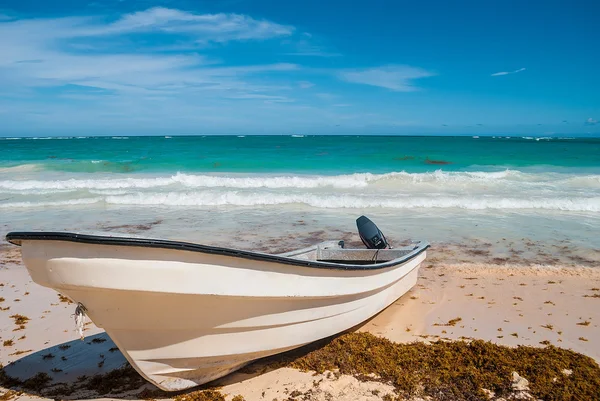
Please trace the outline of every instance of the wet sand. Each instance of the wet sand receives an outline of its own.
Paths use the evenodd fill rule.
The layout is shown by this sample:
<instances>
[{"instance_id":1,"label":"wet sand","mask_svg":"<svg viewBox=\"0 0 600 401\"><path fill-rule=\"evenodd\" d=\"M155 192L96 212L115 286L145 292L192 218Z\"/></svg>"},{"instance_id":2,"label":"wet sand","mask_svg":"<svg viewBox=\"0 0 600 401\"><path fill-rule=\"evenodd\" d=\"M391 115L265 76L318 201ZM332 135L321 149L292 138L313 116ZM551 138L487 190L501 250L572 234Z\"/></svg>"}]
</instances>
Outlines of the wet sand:
<instances>
[{"instance_id":1,"label":"wet sand","mask_svg":"<svg viewBox=\"0 0 600 401\"><path fill-rule=\"evenodd\" d=\"M416 287L359 329L400 342L425 341L482 339L511 346L522 344L542 347L551 344L587 355L600 362L600 270L591 255L582 266L572 262L563 264L523 263L523 258L511 261L489 261L489 254L477 255L478 263L464 263L460 259L480 248L455 247L450 251L442 246L430 250ZM24 380L40 372L48 374L52 380L21 394L0 389L5 399L85 399L134 399L147 398L155 388L136 377L121 383L108 394L100 394L107 389L92 380L95 375L109 373L126 362L109 338L91 323L86 325L85 341L79 340L73 317L74 305L60 299L55 292L32 283L20 260L18 247L3 247L0 251L0 343L0 361L9 375ZM281 400L310 392L310 400L380 400L394 389L381 383L358 381L351 376L320 375L284 368L261 372L245 370L222 379L220 391L230 400L238 394L249 400ZM52 385L59 382L78 385L76 391L68 394L64 386ZM489 263L478 262L487 257Z\"/></svg>"}]
</instances>

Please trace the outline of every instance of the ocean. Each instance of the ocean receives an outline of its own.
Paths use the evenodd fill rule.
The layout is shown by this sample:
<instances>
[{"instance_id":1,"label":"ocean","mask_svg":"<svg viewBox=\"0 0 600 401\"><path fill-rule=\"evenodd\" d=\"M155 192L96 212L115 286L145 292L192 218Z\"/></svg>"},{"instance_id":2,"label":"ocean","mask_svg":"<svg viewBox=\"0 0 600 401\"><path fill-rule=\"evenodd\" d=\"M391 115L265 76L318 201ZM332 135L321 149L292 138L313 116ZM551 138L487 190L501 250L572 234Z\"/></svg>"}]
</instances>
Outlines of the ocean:
<instances>
[{"instance_id":1,"label":"ocean","mask_svg":"<svg viewBox=\"0 0 600 401\"><path fill-rule=\"evenodd\" d=\"M376 222L392 243L418 239L430 241L442 256L460 264L476 260L493 260L499 263L594 265L600 264L600 138L469 137L341 136L199 136L24 138L0 138L0 235L17 230L38 230L94 232L117 232L268 251L286 250L329 238L357 242L355 219L364 214Z\"/></svg>"}]
</instances>

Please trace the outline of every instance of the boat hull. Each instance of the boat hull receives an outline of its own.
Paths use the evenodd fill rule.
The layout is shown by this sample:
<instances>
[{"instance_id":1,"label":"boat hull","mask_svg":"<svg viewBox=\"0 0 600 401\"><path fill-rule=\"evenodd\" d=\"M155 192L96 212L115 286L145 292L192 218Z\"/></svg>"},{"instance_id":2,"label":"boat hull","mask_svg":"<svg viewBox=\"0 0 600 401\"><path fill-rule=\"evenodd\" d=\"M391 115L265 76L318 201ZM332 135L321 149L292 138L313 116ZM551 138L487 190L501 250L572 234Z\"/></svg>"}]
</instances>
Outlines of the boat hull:
<instances>
[{"instance_id":1,"label":"boat hull","mask_svg":"<svg viewBox=\"0 0 600 401\"><path fill-rule=\"evenodd\" d=\"M289 350L344 331L365 321L380 312L412 288L417 281L418 269L426 254L422 251L399 265L370 270L325 269L177 250L111 245L80 244L64 241L23 240L23 259L34 281L55 290L84 305L91 320L98 326L104 328L135 369L145 378L163 390L174 391L186 389L220 378L254 360Z\"/></svg>"}]
</instances>

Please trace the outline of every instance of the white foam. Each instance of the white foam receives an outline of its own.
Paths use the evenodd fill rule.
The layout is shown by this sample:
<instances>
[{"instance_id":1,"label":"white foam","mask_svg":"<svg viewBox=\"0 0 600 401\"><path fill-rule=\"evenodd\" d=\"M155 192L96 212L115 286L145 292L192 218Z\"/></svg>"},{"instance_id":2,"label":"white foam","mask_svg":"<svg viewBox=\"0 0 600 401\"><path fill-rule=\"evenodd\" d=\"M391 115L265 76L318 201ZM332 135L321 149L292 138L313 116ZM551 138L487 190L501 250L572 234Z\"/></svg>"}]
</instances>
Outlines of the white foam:
<instances>
[{"instance_id":1,"label":"white foam","mask_svg":"<svg viewBox=\"0 0 600 401\"><path fill-rule=\"evenodd\" d=\"M306 189L324 188L345 189L365 188L369 186L387 190L403 190L417 189L421 184L440 191L457 189L456 184L461 184L463 189L471 187L486 188L490 191L494 188L535 189L541 186L552 189L562 186L593 188L600 188L600 175L590 175L584 176L553 173L527 173L511 170L495 172L446 172L438 170L430 173L416 173L396 172L384 174L361 173L332 176L296 176L290 175L272 176L258 175L244 176L200 175L180 173L170 176L151 177L147 176L130 176L126 178L94 178L86 179L74 178L59 180L0 180L0 189L23 191L39 189L49 190L54 189L58 190L153 189L174 186L184 188L228 188L249 189L256 188L279 189L287 188ZM34 170L36 165L24 165L4 169L5 172ZM92 163L99 163L102 161L92 161Z\"/></svg>"},{"instance_id":2,"label":"white foam","mask_svg":"<svg viewBox=\"0 0 600 401\"><path fill-rule=\"evenodd\" d=\"M564 211L595 212L600 211L600 197L582 198L564 198L548 199L544 198L530 199L515 198L431 197L390 197L339 195L251 193L245 193L236 191L216 192L202 192L150 193L139 193L121 196L109 196L104 199L108 204L154 206L255 206L297 204L302 204L318 208L354 208L359 209L370 208L404 209L427 208L451 208L476 210L493 209L505 210L532 209Z\"/></svg>"},{"instance_id":3,"label":"white foam","mask_svg":"<svg viewBox=\"0 0 600 401\"><path fill-rule=\"evenodd\" d=\"M39 202L27 201L23 202L1 203L0 201L0 209L25 208L51 207L64 206L87 205L97 203L102 201L102 198L81 198L79 199L75 199L56 201L43 201Z\"/></svg>"},{"instance_id":4,"label":"white foam","mask_svg":"<svg viewBox=\"0 0 600 401\"><path fill-rule=\"evenodd\" d=\"M37 164L24 164L20 165L9 167L0 168L0 173L19 173L35 171L41 169L41 165Z\"/></svg>"}]
</instances>

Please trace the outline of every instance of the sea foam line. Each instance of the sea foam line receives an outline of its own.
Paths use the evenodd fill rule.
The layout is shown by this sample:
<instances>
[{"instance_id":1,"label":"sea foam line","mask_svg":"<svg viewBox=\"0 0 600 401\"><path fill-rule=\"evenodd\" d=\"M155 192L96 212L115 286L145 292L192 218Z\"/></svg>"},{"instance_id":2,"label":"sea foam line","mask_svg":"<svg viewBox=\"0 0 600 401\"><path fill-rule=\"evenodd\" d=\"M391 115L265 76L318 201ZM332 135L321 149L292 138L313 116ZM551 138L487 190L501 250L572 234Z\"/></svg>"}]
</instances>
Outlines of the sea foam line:
<instances>
[{"instance_id":1,"label":"sea foam line","mask_svg":"<svg viewBox=\"0 0 600 401\"><path fill-rule=\"evenodd\" d=\"M185 192L153 193L143 192L131 194L53 201L0 203L0 209L83 205L103 202L110 205L170 207L231 206L245 206L249 207L268 206L281 206L297 204L318 208L335 209L367 209L372 208L395 209L419 209L524 210L532 209L537 210L583 212L600 212L600 197L558 198L545 198L469 197L425 197L421 196L396 198L388 197L341 195L243 193L235 191L220 192L216 191L205 191L201 192Z\"/></svg>"},{"instance_id":2,"label":"sea foam line","mask_svg":"<svg viewBox=\"0 0 600 401\"><path fill-rule=\"evenodd\" d=\"M120 189L151 189L179 185L185 188L236 188L241 189L264 188L276 189L289 188L307 189L328 187L340 189L362 188L379 183L389 189L405 189L408 185L421 184L434 185L442 190L446 184L452 186L458 183L467 186L471 184L492 186L497 185L504 186L509 185L518 189L546 186L559 188L566 185L587 188L600 188L600 175L572 175L552 173L527 173L511 170L495 172L446 172L439 170L434 172L420 173L395 172L384 174L361 173L332 176L225 176L178 173L172 176L150 177L129 176L125 178L112 178L86 179L74 178L59 180L0 180L0 189L15 191L48 190L97 190ZM21 168L17 166L3 172L17 171ZM36 169L31 164L27 169Z\"/></svg>"}]
</instances>

